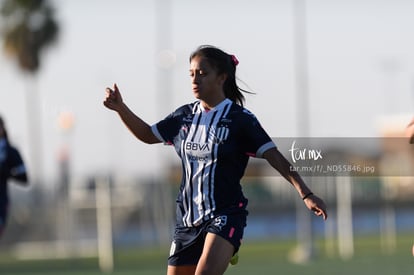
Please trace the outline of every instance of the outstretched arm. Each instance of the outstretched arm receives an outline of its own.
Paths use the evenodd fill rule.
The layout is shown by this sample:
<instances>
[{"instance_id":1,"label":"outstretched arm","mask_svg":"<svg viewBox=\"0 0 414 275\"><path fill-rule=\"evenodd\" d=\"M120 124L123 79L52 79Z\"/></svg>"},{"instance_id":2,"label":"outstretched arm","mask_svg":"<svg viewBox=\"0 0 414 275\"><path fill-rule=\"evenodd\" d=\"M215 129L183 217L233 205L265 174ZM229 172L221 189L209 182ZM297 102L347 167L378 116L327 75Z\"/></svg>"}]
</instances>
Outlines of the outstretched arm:
<instances>
[{"instance_id":1,"label":"outstretched arm","mask_svg":"<svg viewBox=\"0 0 414 275\"><path fill-rule=\"evenodd\" d=\"M21 185L28 185L29 181L27 172L26 167L22 158L19 151L15 148L11 146L10 157L11 168L10 171L10 177L14 179L16 184L17 183Z\"/></svg>"},{"instance_id":2,"label":"outstretched arm","mask_svg":"<svg viewBox=\"0 0 414 275\"><path fill-rule=\"evenodd\" d=\"M410 144L414 144L414 117L407 126L405 130L406 136L408 137L409 141Z\"/></svg>"},{"instance_id":3,"label":"outstretched arm","mask_svg":"<svg viewBox=\"0 0 414 275\"><path fill-rule=\"evenodd\" d=\"M313 211L317 216L322 216L325 221L327 219L327 215L326 206L322 199L313 194L312 192L304 182L300 176L297 172L290 169L291 165L287 159L281 154L277 148L271 148L264 153L263 156L269 163L273 167L286 179L292 184L299 194L303 199L305 204L309 210Z\"/></svg>"},{"instance_id":4,"label":"outstretched arm","mask_svg":"<svg viewBox=\"0 0 414 275\"><path fill-rule=\"evenodd\" d=\"M17 181L15 182L21 185L28 185L28 178L24 165L22 164L21 166L13 168L11 171L11 177Z\"/></svg>"},{"instance_id":5,"label":"outstretched arm","mask_svg":"<svg viewBox=\"0 0 414 275\"><path fill-rule=\"evenodd\" d=\"M106 108L116 111L126 126L134 135L137 138L145 143L151 144L162 142L152 133L151 126L134 114L123 101L122 97L118 88L116 84L114 84L113 89L109 88L106 88L106 97L103 103Z\"/></svg>"}]
</instances>

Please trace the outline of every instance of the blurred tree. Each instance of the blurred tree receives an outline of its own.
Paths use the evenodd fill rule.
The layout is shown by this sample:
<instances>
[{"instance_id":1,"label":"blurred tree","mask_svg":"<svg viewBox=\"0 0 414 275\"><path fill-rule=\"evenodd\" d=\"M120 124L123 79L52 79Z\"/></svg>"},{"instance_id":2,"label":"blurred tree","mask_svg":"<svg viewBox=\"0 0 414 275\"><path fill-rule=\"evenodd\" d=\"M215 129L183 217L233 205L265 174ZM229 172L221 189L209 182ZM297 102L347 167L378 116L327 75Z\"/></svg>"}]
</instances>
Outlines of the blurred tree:
<instances>
[{"instance_id":1,"label":"blurred tree","mask_svg":"<svg viewBox=\"0 0 414 275\"><path fill-rule=\"evenodd\" d=\"M41 62L41 55L45 48L56 41L59 29L54 17L54 10L47 0L0 0L0 11L1 19L0 32L3 39L3 47L5 54L15 60L22 71L25 75L29 76L28 90L26 96L26 105L28 120L28 129L29 143L32 167L31 172L31 179L36 182L41 179L43 171L41 153L42 146L41 129L41 123L39 107L39 95L34 82L36 74L39 70Z\"/></svg>"},{"instance_id":2,"label":"blurred tree","mask_svg":"<svg viewBox=\"0 0 414 275\"><path fill-rule=\"evenodd\" d=\"M4 42L4 49L6 54L16 59L21 69L25 72L36 73L40 66L40 56L41 52L45 47L54 42L57 37L58 31L58 26L54 18L54 11L48 2L44 0L3 0L1 8L1 14L3 18L2 27L2 34Z\"/></svg>"}]
</instances>

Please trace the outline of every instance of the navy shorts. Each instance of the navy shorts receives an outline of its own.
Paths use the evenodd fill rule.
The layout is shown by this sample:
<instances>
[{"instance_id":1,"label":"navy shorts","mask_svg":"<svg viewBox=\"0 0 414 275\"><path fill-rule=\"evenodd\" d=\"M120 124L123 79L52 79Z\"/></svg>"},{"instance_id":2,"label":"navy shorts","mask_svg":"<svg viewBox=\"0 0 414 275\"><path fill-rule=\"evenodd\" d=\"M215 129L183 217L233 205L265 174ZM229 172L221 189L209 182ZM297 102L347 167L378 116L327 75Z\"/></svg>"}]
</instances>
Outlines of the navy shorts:
<instances>
[{"instance_id":1,"label":"navy shorts","mask_svg":"<svg viewBox=\"0 0 414 275\"><path fill-rule=\"evenodd\" d=\"M197 265L203 251L204 243L207 233L212 233L220 236L230 242L234 247L234 254L239 250L241 243L248 213L243 205L235 207L222 211L211 219L204 222L200 225L195 227L176 227L170 251L170 255L168 259L168 265L174 266L189 265Z\"/></svg>"}]
</instances>

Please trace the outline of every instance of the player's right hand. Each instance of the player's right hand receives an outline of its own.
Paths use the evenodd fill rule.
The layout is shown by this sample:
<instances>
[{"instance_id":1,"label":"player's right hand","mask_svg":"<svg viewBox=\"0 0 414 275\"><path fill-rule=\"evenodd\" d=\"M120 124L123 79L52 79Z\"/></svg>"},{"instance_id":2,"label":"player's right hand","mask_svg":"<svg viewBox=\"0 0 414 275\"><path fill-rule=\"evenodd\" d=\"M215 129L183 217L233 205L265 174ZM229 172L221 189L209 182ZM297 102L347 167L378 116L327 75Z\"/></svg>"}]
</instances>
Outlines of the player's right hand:
<instances>
[{"instance_id":1,"label":"player's right hand","mask_svg":"<svg viewBox=\"0 0 414 275\"><path fill-rule=\"evenodd\" d=\"M106 108L117 111L119 110L123 103L122 97L116 84L114 84L112 89L108 87L106 89L106 96L104 101L103 103Z\"/></svg>"}]
</instances>

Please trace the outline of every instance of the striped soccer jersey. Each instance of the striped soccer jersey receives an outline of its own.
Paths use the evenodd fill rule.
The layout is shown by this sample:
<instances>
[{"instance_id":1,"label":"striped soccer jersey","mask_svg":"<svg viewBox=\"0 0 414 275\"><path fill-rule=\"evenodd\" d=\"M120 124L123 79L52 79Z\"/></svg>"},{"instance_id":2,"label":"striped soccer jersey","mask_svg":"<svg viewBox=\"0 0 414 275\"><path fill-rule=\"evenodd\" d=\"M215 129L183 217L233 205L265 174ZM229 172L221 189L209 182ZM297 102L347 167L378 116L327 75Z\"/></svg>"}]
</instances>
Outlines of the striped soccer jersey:
<instances>
[{"instance_id":1,"label":"striped soccer jersey","mask_svg":"<svg viewBox=\"0 0 414 275\"><path fill-rule=\"evenodd\" d=\"M164 119L152 126L153 133L164 143L173 145L182 162L183 173L182 180L177 200L178 225L189 227L196 226L213 217L222 210L240 203L247 203L247 199L243 195L240 182L248 162L249 156L261 157L266 150L275 146L271 139L263 129L254 115L244 108L234 103L230 99L226 99L212 109L205 111L199 101L182 106Z\"/></svg>"}]
</instances>

